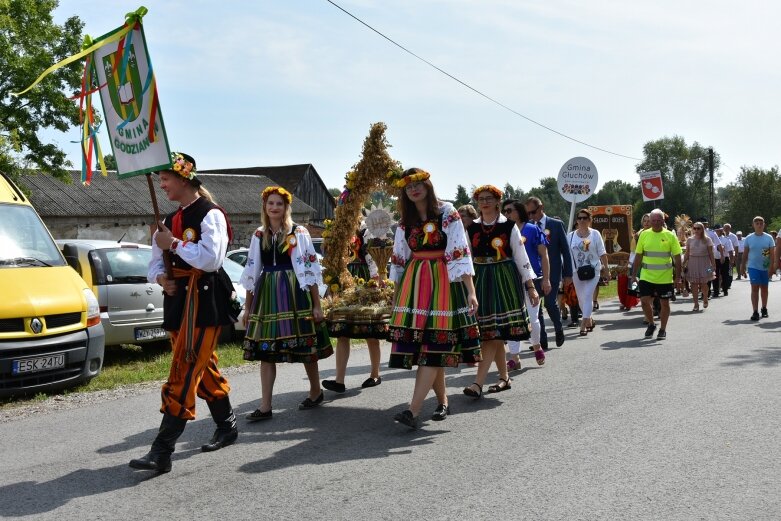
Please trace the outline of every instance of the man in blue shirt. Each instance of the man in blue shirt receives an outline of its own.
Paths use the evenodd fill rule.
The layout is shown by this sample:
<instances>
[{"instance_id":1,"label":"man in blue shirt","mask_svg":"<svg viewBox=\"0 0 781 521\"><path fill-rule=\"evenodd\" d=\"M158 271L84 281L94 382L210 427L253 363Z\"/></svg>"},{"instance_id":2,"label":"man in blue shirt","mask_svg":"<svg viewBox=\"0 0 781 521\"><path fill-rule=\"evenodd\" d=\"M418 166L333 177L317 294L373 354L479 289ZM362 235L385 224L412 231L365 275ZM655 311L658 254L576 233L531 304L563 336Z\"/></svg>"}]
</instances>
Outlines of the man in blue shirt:
<instances>
[{"instance_id":1,"label":"man in blue shirt","mask_svg":"<svg viewBox=\"0 0 781 521\"><path fill-rule=\"evenodd\" d=\"M762 299L761 317L768 318L767 304L768 296L768 285L770 277L775 271L776 265L775 242L769 234L764 233L765 222L762 216L756 216L753 220L754 233L748 235L744 240L744 256L745 262L742 273L745 278L747 269L751 285L751 301L753 309L751 320L757 321L761 318L758 310L758 302L760 292Z\"/></svg>"}]
</instances>

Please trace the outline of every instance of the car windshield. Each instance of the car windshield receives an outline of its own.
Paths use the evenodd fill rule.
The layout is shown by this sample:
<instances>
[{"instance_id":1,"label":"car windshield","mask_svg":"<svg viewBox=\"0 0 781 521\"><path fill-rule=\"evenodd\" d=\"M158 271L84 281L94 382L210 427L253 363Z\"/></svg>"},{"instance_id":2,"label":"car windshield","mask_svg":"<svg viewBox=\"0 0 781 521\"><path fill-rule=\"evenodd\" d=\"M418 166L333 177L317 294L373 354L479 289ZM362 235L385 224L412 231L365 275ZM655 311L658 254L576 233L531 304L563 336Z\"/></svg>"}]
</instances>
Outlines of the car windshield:
<instances>
[{"instance_id":1,"label":"car windshield","mask_svg":"<svg viewBox=\"0 0 781 521\"><path fill-rule=\"evenodd\" d=\"M147 282L148 267L152 256L152 250L147 248L118 248L98 250L98 254L101 261L101 268L105 283L112 284L141 283Z\"/></svg>"},{"instance_id":2,"label":"car windshield","mask_svg":"<svg viewBox=\"0 0 781 521\"><path fill-rule=\"evenodd\" d=\"M58 249L40 218L31 207L22 205L0 204L0 268L15 266L64 266L65 262Z\"/></svg>"},{"instance_id":3,"label":"car windshield","mask_svg":"<svg viewBox=\"0 0 781 521\"><path fill-rule=\"evenodd\" d=\"M230 278L232 282L238 282L240 279L244 268L239 264L228 258L226 258L223 264L223 267Z\"/></svg>"},{"instance_id":4,"label":"car windshield","mask_svg":"<svg viewBox=\"0 0 781 521\"><path fill-rule=\"evenodd\" d=\"M227 258L237 263L242 266L246 265L248 254L248 250L238 250L228 254Z\"/></svg>"}]
</instances>

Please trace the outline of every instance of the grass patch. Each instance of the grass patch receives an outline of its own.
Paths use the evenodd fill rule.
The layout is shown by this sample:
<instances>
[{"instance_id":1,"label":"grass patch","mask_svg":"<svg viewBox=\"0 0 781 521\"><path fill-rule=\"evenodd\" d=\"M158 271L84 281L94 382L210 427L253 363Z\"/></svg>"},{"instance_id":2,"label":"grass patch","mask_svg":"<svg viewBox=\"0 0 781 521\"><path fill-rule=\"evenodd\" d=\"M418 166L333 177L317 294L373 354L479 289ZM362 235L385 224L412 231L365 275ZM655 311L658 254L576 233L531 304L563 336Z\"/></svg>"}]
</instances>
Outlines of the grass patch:
<instances>
[{"instance_id":1,"label":"grass patch","mask_svg":"<svg viewBox=\"0 0 781 521\"><path fill-rule=\"evenodd\" d=\"M611 280L607 286L598 286L599 292L598 300L602 301L617 298L617 280Z\"/></svg>"},{"instance_id":2,"label":"grass patch","mask_svg":"<svg viewBox=\"0 0 781 521\"><path fill-rule=\"evenodd\" d=\"M172 356L170 348L160 343L143 346L133 345L112 346L106 349L104 359L103 367L100 374L87 384L61 391L0 399L0 407L16 403L21 403L35 401L42 401L53 395L61 395L77 392L88 392L113 389L125 385L167 379ZM220 368L236 366L243 364L243 351L240 343L219 344L217 351Z\"/></svg>"}]
</instances>

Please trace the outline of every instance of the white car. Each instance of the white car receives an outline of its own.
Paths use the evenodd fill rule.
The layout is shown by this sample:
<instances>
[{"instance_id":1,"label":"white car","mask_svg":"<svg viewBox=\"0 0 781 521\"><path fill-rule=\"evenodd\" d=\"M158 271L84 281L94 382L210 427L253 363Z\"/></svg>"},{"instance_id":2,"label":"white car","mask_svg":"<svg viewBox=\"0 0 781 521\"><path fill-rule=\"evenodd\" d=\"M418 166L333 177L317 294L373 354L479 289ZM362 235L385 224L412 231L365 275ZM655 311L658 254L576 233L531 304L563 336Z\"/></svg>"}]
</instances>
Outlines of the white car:
<instances>
[{"instance_id":1,"label":"white car","mask_svg":"<svg viewBox=\"0 0 781 521\"><path fill-rule=\"evenodd\" d=\"M229 251L226 255L227 259L228 260L240 265L241 269L246 265L249 248L240 248L238 249ZM322 264L323 257L321 253L322 239L316 239L312 239L315 247L318 263ZM318 288L321 299L325 295L327 288L327 284L320 284ZM239 286L238 281L242 272L239 272L236 279L231 278L234 282L234 286ZM242 294L242 303L244 298Z\"/></svg>"}]
</instances>

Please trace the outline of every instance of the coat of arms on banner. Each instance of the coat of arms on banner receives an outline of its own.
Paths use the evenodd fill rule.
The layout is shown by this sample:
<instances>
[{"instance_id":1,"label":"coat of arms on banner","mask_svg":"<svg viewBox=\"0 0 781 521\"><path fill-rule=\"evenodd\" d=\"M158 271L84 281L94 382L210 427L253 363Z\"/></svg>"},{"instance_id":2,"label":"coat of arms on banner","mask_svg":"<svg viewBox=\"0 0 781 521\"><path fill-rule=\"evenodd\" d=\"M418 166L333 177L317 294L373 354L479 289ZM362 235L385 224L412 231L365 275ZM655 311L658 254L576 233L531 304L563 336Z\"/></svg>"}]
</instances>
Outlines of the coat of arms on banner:
<instances>
[{"instance_id":1,"label":"coat of arms on banner","mask_svg":"<svg viewBox=\"0 0 781 521\"><path fill-rule=\"evenodd\" d=\"M664 199L663 187L663 183L660 171L653 171L651 172L644 172L640 173L641 181L641 188L643 197L645 202Z\"/></svg>"},{"instance_id":2,"label":"coat of arms on banner","mask_svg":"<svg viewBox=\"0 0 781 521\"><path fill-rule=\"evenodd\" d=\"M170 153L158 100L156 87L143 31L143 26L139 23L123 38L108 43L95 50L93 64L96 81L101 86L100 93L105 120L117 166L118 176L124 178L160 170L170 166ZM109 38L120 28L97 39L96 43Z\"/></svg>"}]
</instances>

